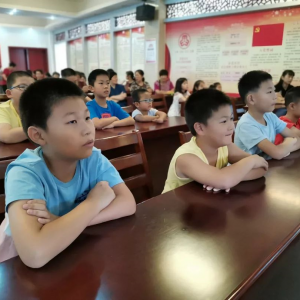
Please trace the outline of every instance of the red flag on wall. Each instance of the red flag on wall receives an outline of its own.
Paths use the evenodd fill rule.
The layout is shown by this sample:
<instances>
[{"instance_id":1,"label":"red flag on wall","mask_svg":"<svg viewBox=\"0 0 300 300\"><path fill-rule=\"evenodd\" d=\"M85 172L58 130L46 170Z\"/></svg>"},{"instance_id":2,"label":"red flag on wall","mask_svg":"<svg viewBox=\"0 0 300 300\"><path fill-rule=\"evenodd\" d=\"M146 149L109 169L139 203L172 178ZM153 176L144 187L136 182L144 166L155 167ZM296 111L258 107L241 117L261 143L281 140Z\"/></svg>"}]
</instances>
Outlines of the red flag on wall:
<instances>
[{"instance_id":1,"label":"red flag on wall","mask_svg":"<svg viewBox=\"0 0 300 300\"><path fill-rule=\"evenodd\" d=\"M262 25L258 25L253 27L253 40L252 45L253 47L268 46L282 46L284 27L284 23L280 23L278 24Z\"/></svg>"}]
</instances>

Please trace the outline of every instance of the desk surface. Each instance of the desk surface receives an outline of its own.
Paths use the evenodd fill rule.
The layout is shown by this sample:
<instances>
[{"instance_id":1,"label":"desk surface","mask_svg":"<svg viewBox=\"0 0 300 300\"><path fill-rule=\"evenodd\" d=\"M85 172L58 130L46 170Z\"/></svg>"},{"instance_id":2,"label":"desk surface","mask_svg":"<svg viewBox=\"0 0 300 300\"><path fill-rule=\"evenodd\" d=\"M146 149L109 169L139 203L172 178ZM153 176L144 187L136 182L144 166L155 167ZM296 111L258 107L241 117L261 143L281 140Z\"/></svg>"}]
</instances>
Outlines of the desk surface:
<instances>
[{"instance_id":1,"label":"desk surface","mask_svg":"<svg viewBox=\"0 0 300 300\"><path fill-rule=\"evenodd\" d=\"M245 182L239 185L228 194L223 193L213 194L203 191L200 185L191 183L178 189L151 199L139 205L135 216L114 221L88 228L71 246L40 270L32 270L24 266L18 257L0 264L0 287L1 299L56 299L59 295L61 299L141 299L145 300L162 299L205 299L218 300L241 295L253 282L268 263L272 261L293 238L299 226L300 200L299 170L300 166L300 151L282 161L270 161L270 170L266 177L252 182Z\"/></svg>"},{"instance_id":2,"label":"desk surface","mask_svg":"<svg viewBox=\"0 0 300 300\"><path fill-rule=\"evenodd\" d=\"M130 133L134 130L139 130L142 134L144 138L151 138L163 134L167 135L171 133L176 133L181 130L188 130L187 127L186 122L184 117L172 117L162 124L152 123L154 122L144 123L140 123L136 122L135 126L120 127L109 129L96 131L96 140L102 139L124 134ZM20 155L26 148L33 149L37 147L28 141L23 142L15 144L6 144L0 143L0 160L13 159Z\"/></svg>"}]
</instances>

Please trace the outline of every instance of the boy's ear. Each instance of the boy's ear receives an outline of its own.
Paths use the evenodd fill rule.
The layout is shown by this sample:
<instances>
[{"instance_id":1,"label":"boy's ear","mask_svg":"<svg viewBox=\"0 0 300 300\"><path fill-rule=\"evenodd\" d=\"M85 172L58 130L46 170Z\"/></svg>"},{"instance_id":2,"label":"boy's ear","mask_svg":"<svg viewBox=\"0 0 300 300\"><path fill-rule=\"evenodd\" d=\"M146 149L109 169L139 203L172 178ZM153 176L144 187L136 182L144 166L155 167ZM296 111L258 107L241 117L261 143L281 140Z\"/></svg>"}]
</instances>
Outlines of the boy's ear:
<instances>
[{"instance_id":1,"label":"boy's ear","mask_svg":"<svg viewBox=\"0 0 300 300\"><path fill-rule=\"evenodd\" d=\"M194 128L197 134L198 135L203 136L204 134L204 125L200 123L196 122L194 125Z\"/></svg>"},{"instance_id":2,"label":"boy's ear","mask_svg":"<svg viewBox=\"0 0 300 300\"><path fill-rule=\"evenodd\" d=\"M255 102L254 95L251 93L247 95L246 98L246 104L249 105L253 105Z\"/></svg>"},{"instance_id":3,"label":"boy's ear","mask_svg":"<svg viewBox=\"0 0 300 300\"><path fill-rule=\"evenodd\" d=\"M137 107L138 108L140 103L138 102L134 102L135 107Z\"/></svg>"},{"instance_id":4,"label":"boy's ear","mask_svg":"<svg viewBox=\"0 0 300 300\"><path fill-rule=\"evenodd\" d=\"M94 93L94 86L90 85L89 86L89 90Z\"/></svg>"},{"instance_id":5,"label":"boy's ear","mask_svg":"<svg viewBox=\"0 0 300 300\"><path fill-rule=\"evenodd\" d=\"M12 91L10 89L6 89L5 94L6 92L6 96L9 98L12 98Z\"/></svg>"},{"instance_id":6,"label":"boy's ear","mask_svg":"<svg viewBox=\"0 0 300 300\"><path fill-rule=\"evenodd\" d=\"M46 144L46 140L44 138L44 131L40 128L34 126L30 126L27 131L28 135L29 138L35 143L41 146L44 146Z\"/></svg>"}]
</instances>

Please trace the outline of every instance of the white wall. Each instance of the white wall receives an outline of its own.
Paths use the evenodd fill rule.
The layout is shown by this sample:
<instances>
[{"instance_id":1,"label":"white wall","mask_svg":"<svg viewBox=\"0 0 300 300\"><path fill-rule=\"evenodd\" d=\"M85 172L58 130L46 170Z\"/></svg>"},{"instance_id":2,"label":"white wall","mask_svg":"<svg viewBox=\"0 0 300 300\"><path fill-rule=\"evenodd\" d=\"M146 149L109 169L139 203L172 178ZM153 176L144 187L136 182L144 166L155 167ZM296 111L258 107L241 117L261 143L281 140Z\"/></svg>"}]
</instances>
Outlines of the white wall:
<instances>
[{"instance_id":1,"label":"white wall","mask_svg":"<svg viewBox=\"0 0 300 300\"><path fill-rule=\"evenodd\" d=\"M49 71L52 72L54 71L54 56L53 49L50 32L48 30L32 28L10 27L6 27L0 26L0 47L1 55L2 67L5 68L9 65L9 54L8 47L21 47L44 48L48 48L48 59Z\"/></svg>"}]
</instances>

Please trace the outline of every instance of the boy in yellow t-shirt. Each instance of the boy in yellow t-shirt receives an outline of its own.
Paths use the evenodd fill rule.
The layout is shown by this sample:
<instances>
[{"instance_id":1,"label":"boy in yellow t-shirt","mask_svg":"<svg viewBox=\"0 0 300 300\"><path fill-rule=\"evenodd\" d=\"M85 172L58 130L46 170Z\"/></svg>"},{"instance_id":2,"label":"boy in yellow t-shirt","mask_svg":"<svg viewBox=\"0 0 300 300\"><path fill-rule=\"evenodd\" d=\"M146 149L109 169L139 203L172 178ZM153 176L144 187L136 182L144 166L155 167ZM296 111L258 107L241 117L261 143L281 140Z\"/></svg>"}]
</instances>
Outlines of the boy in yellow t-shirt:
<instances>
[{"instance_id":1,"label":"boy in yellow t-shirt","mask_svg":"<svg viewBox=\"0 0 300 300\"><path fill-rule=\"evenodd\" d=\"M225 94L217 90L207 89L203 89L190 96L186 104L185 111L186 122L193 136L191 141L178 148L173 157L170 164L168 174L163 193L167 192L195 180L200 183L208 190L224 190L229 191L231 187L235 186L241 181L257 179L265 174L268 168L268 164L263 158L256 155L252 156L238 148L232 141L232 136L234 129L231 102ZM231 165L227 166L229 162Z\"/></svg>"},{"instance_id":2,"label":"boy in yellow t-shirt","mask_svg":"<svg viewBox=\"0 0 300 300\"><path fill-rule=\"evenodd\" d=\"M4 143L17 143L26 140L27 138L26 134L24 133L19 115L19 104L20 98L23 92L28 86L34 82L34 80L27 72L21 71L15 71L8 76L7 82L7 86L6 95L11 99L0 104L0 141Z\"/></svg>"}]
</instances>

